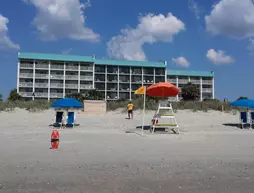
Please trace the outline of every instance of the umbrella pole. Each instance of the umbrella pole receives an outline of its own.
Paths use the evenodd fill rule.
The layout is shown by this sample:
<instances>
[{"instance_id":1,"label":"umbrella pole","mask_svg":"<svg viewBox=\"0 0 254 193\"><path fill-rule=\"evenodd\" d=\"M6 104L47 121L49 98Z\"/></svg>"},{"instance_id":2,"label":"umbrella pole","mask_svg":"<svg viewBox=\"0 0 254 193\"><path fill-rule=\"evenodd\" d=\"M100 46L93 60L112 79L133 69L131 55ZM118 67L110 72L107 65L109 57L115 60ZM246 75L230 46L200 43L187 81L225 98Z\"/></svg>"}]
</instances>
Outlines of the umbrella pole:
<instances>
[{"instance_id":1,"label":"umbrella pole","mask_svg":"<svg viewBox=\"0 0 254 193\"><path fill-rule=\"evenodd\" d=\"M146 86L145 88L144 97L143 110L142 124L142 137L144 133L144 124L145 112L145 108L146 94Z\"/></svg>"}]
</instances>

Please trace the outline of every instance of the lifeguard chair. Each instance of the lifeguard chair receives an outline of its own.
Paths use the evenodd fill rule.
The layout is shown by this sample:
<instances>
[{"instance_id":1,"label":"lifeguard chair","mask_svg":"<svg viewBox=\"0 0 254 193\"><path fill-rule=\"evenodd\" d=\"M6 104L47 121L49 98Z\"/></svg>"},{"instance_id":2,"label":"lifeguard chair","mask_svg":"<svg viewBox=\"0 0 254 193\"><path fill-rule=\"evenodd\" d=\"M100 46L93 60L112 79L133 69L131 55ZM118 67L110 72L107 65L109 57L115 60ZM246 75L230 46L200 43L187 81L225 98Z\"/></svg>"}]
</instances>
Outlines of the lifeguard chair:
<instances>
[{"instance_id":1,"label":"lifeguard chair","mask_svg":"<svg viewBox=\"0 0 254 193\"><path fill-rule=\"evenodd\" d=\"M155 130L155 129L159 128L157 129L161 128L166 130L167 129L171 129L175 134L179 134L179 127L177 123L173 109L171 103L168 104L168 102L165 104L159 103L159 105L157 111L156 111L154 116L152 120L152 123L150 131L154 134Z\"/></svg>"}]
</instances>

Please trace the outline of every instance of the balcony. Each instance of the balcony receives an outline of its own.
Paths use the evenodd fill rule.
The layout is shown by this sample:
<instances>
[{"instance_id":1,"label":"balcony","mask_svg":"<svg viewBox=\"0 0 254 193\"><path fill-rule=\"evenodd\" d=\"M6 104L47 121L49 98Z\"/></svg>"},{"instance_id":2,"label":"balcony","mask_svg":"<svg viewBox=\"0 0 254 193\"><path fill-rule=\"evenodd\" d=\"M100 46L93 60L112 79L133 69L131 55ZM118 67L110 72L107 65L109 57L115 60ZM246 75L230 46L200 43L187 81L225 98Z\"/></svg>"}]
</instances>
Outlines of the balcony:
<instances>
[{"instance_id":1,"label":"balcony","mask_svg":"<svg viewBox=\"0 0 254 193\"><path fill-rule=\"evenodd\" d=\"M81 83L80 88L81 89L92 89L94 87L91 85L82 85Z\"/></svg>"},{"instance_id":2,"label":"balcony","mask_svg":"<svg viewBox=\"0 0 254 193\"><path fill-rule=\"evenodd\" d=\"M62 75L51 74L50 77L52 79L63 79L64 76Z\"/></svg>"},{"instance_id":3,"label":"balcony","mask_svg":"<svg viewBox=\"0 0 254 193\"><path fill-rule=\"evenodd\" d=\"M33 78L33 74L31 73L20 73L19 77L22 78Z\"/></svg>"},{"instance_id":4,"label":"balcony","mask_svg":"<svg viewBox=\"0 0 254 193\"><path fill-rule=\"evenodd\" d=\"M51 83L50 86L52 88L63 88L63 84L61 83Z\"/></svg>"},{"instance_id":5,"label":"balcony","mask_svg":"<svg viewBox=\"0 0 254 193\"><path fill-rule=\"evenodd\" d=\"M78 85L76 84L65 84L65 88L74 89L78 89Z\"/></svg>"},{"instance_id":6,"label":"balcony","mask_svg":"<svg viewBox=\"0 0 254 193\"><path fill-rule=\"evenodd\" d=\"M191 80L190 82L194 84L200 84L202 82L199 80Z\"/></svg>"},{"instance_id":7,"label":"balcony","mask_svg":"<svg viewBox=\"0 0 254 193\"><path fill-rule=\"evenodd\" d=\"M68 70L78 71L79 67L78 69L78 66L70 66L66 65L65 69Z\"/></svg>"},{"instance_id":8,"label":"balcony","mask_svg":"<svg viewBox=\"0 0 254 193\"><path fill-rule=\"evenodd\" d=\"M39 97L46 98L48 97L48 93L36 92L34 93L35 97Z\"/></svg>"},{"instance_id":9,"label":"balcony","mask_svg":"<svg viewBox=\"0 0 254 193\"><path fill-rule=\"evenodd\" d=\"M80 66L80 70L85 71L93 71L93 67L84 66Z\"/></svg>"},{"instance_id":10,"label":"balcony","mask_svg":"<svg viewBox=\"0 0 254 193\"><path fill-rule=\"evenodd\" d=\"M152 80L143 80L143 83L148 84L153 84L155 82Z\"/></svg>"},{"instance_id":11,"label":"balcony","mask_svg":"<svg viewBox=\"0 0 254 193\"><path fill-rule=\"evenodd\" d=\"M78 76L76 75L66 75L65 78L67 80L78 80Z\"/></svg>"},{"instance_id":12,"label":"balcony","mask_svg":"<svg viewBox=\"0 0 254 193\"><path fill-rule=\"evenodd\" d=\"M48 69L49 67L49 65L47 64L36 64L35 67L37 69Z\"/></svg>"},{"instance_id":13,"label":"balcony","mask_svg":"<svg viewBox=\"0 0 254 193\"><path fill-rule=\"evenodd\" d=\"M31 82L20 82L19 85L19 87L33 87L33 83Z\"/></svg>"},{"instance_id":14,"label":"balcony","mask_svg":"<svg viewBox=\"0 0 254 193\"><path fill-rule=\"evenodd\" d=\"M117 91L117 88L108 88L107 91Z\"/></svg>"},{"instance_id":15,"label":"balcony","mask_svg":"<svg viewBox=\"0 0 254 193\"><path fill-rule=\"evenodd\" d=\"M23 97L32 97L32 92L19 92L19 94Z\"/></svg>"},{"instance_id":16,"label":"balcony","mask_svg":"<svg viewBox=\"0 0 254 193\"><path fill-rule=\"evenodd\" d=\"M118 83L118 81L114 79L112 80L107 80L108 83Z\"/></svg>"},{"instance_id":17,"label":"balcony","mask_svg":"<svg viewBox=\"0 0 254 193\"><path fill-rule=\"evenodd\" d=\"M208 93L212 92L212 88L202 88L202 92L210 92Z\"/></svg>"},{"instance_id":18,"label":"balcony","mask_svg":"<svg viewBox=\"0 0 254 193\"><path fill-rule=\"evenodd\" d=\"M33 64L25 63L20 63L20 68L33 69Z\"/></svg>"},{"instance_id":19,"label":"balcony","mask_svg":"<svg viewBox=\"0 0 254 193\"><path fill-rule=\"evenodd\" d=\"M189 81L190 80L184 79L178 79L178 83L181 84L187 84Z\"/></svg>"},{"instance_id":20,"label":"balcony","mask_svg":"<svg viewBox=\"0 0 254 193\"><path fill-rule=\"evenodd\" d=\"M59 65L53 64L51 65L51 69L59 70L63 70L64 69L64 65L62 64Z\"/></svg>"},{"instance_id":21,"label":"balcony","mask_svg":"<svg viewBox=\"0 0 254 193\"><path fill-rule=\"evenodd\" d=\"M212 84L214 82L211 80L202 80L202 84Z\"/></svg>"},{"instance_id":22,"label":"balcony","mask_svg":"<svg viewBox=\"0 0 254 193\"><path fill-rule=\"evenodd\" d=\"M172 83L176 83L178 81L175 79L167 79L168 82Z\"/></svg>"},{"instance_id":23,"label":"balcony","mask_svg":"<svg viewBox=\"0 0 254 193\"><path fill-rule=\"evenodd\" d=\"M98 78L94 81L97 82L102 82L102 83L106 81L104 79L100 79Z\"/></svg>"},{"instance_id":24,"label":"balcony","mask_svg":"<svg viewBox=\"0 0 254 193\"><path fill-rule=\"evenodd\" d=\"M142 84L142 80L134 80L133 79L132 84Z\"/></svg>"},{"instance_id":25,"label":"balcony","mask_svg":"<svg viewBox=\"0 0 254 193\"><path fill-rule=\"evenodd\" d=\"M63 97L63 93L50 93L50 98L62 98Z\"/></svg>"},{"instance_id":26,"label":"balcony","mask_svg":"<svg viewBox=\"0 0 254 193\"><path fill-rule=\"evenodd\" d=\"M46 79L48 79L48 74L35 74L35 78Z\"/></svg>"},{"instance_id":27,"label":"balcony","mask_svg":"<svg viewBox=\"0 0 254 193\"><path fill-rule=\"evenodd\" d=\"M120 87L119 92L130 92L130 88L121 88Z\"/></svg>"},{"instance_id":28,"label":"balcony","mask_svg":"<svg viewBox=\"0 0 254 193\"><path fill-rule=\"evenodd\" d=\"M48 83L35 83L35 87L40 88L48 88Z\"/></svg>"},{"instance_id":29,"label":"balcony","mask_svg":"<svg viewBox=\"0 0 254 193\"><path fill-rule=\"evenodd\" d=\"M80 80L82 80L93 81L93 76L80 76Z\"/></svg>"}]
</instances>

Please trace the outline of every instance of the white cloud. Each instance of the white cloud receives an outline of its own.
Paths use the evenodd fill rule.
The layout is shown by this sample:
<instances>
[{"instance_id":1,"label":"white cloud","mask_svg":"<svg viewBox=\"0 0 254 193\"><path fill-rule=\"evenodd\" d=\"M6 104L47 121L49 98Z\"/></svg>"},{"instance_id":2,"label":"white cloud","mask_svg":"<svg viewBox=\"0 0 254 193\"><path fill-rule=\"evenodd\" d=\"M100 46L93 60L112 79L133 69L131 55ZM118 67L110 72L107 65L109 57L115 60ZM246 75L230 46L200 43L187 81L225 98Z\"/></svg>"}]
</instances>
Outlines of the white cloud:
<instances>
[{"instance_id":1,"label":"white cloud","mask_svg":"<svg viewBox=\"0 0 254 193\"><path fill-rule=\"evenodd\" d=\"M162 14L157 15L149 14L139 18L139 23L136 28L130 28L122 29L120 35L113 37L107 44L108 48L107 49L109 56L114 58L132 60L137 60L142 61L147 60L146 56L143 50L143 46L145 43L152 44L158 42L171 42L176 34L185 29L185 26L183 22L174 16L170 12L165 16Z\"/></svg>"},{"instance_id":2,"label":"white cloud","mask_svg":"<svg viewBox=\"0 0 254 193\"><path fill-rule=\"evenodd\" d=\"M250 1L254 1L252 0L221 0L214 6L210 14L205 17L207 31L208 31L215 35L226 35L231 37L240 39L243 38L247 38L254 37L254 4Z\"/></svg>"},{"instance_id":3,"label":"white cloud","mask_svg":"<svg viewBox=\"0 0 254 193\"><path fill-rule=\"evenodd\" d=\"M8 18L7 18L2 15L0 15L0 49L18 49L20 48L18 44L13 43L10 39L8 35L8 29L7 25L9 21Z\"/></svg>"},{"instance_id":4,"label":"white cloud","mask_svg":"<svg viewBox=\"0 0 254 193\"><path fill-rule=\"evenodd\" d=\"M206 56L209 60L215 64L226 64L233 63L234 61L234 59L230 56L226 55L224 51L220 50L217 51L213 49L209 49L211 50L208 50Z\"/></svg>"},{"instance_id":5,"label":"white cloud","mask_svg":"<svg viewBox=\"0 0 254 193\"><path fill-rule=\"evenodd\" d=\"M70 48L66 50L64 50L60 53L65 54L70 54L73 50L74 49Z\"/></svg>"},{"instance_id":6,"label":"white cloud","mask_svg":"<svg viewBox=\"0 0 254 193\"><path fill-rule=\"evenodd\" d=\"M188 6L191 12L192 11L195 15L196 19L200 19L200 13L201 11L198 3L196 2L198 1L193 0L189 0L188 2Z\"/></svg>"},{"instance_id":7,"label":"white cloud","mask_svg":"<svg viewBox=\"0 0 254 193\"><path fill-rule=\"evenodd\" d=\"M248 49L252 51L254 51L254 39L252 38L250 38L249 41L250 43Z\"/></svg>"},{"instance_id":8,"label":"white cloud","mask_svg":"<svg viewBox=\"0 0 254 193\"><path fill-rule=\"evenodd\" d=\"M186 58L182 57L177 57L179 58L172 58L172 62L179 66L186 67L186 68L190 66L190 63L188 62Z\"/></svg>"},{"instance_id":9,"label":"white cloud","mask_svg":"<svg viewBox=\"0 0 254 193\"><path fill-rule=\"evenodd\" d=\"M99 41L99 35L95 33L91 28L85 27L86 21L84 14L85 9L90 6L89 0L86 4L82 3L78 0L24 0L26 3L30 3L35 6L37 12L36 16L33 21L33 24L43 39L54 40L62 38L68 38L76 40Z\"/></svg>"}]
</instances>

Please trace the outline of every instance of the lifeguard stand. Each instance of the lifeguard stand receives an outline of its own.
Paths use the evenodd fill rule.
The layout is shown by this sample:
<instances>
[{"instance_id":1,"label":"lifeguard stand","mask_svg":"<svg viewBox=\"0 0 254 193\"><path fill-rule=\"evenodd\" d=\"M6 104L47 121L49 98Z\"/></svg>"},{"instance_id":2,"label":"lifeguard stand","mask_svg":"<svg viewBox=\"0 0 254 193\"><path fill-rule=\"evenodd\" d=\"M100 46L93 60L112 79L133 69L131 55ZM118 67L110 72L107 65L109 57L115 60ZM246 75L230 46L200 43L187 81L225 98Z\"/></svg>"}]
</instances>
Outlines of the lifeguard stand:
<instances>
[{"instance_id":1,"label":"lifeguard stand","mask_svg":"<svg viewBox=\"0 0 254 193\"><path fill-rule=\"evenodd\" d=\"M157 110L152 120L152 125L150 130L154 135L154 132L156 128L160 128L171 129L175 134L179 134L179 127L177 123L173 109L171 103L168 104L168 100L165 104L165 100L164 103L160 102ZM176 128L176 132L175 130Z\"/></svg>"}]
</instances>

